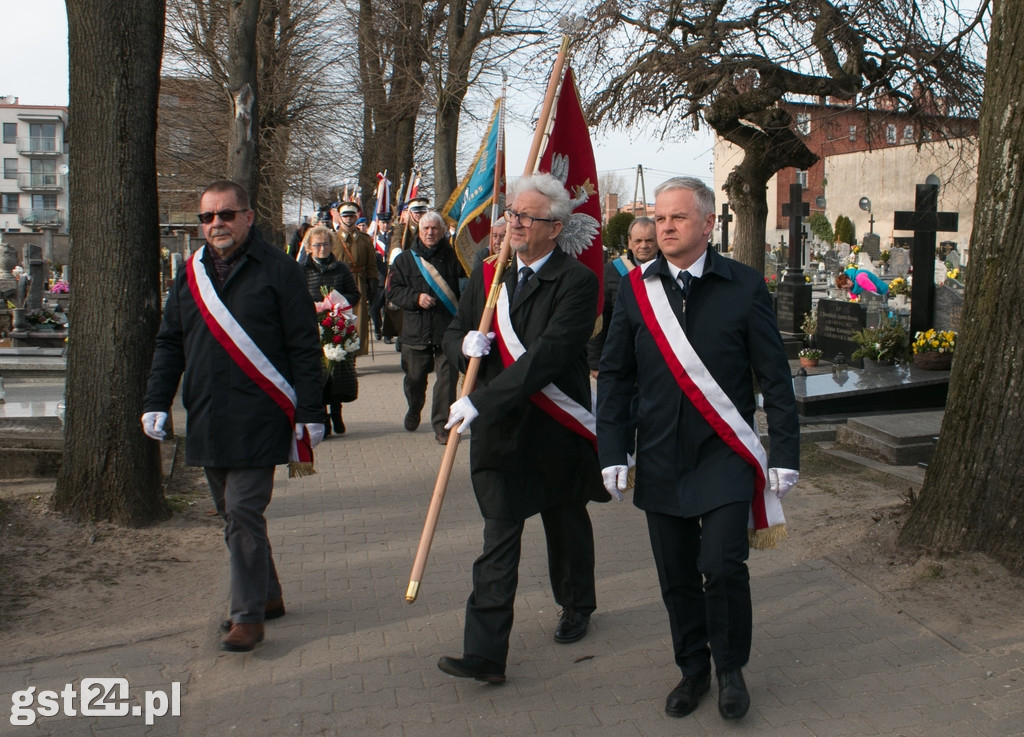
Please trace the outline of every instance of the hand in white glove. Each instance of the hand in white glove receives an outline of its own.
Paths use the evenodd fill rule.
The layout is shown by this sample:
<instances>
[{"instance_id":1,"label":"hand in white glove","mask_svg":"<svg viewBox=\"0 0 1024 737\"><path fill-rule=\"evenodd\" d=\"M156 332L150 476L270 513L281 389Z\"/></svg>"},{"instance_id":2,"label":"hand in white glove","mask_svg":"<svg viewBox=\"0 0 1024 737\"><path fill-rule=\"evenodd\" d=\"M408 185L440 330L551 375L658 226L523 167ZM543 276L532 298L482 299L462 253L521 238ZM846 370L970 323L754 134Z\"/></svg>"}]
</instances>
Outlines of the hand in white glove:
<instances>
[{"instance_id":1,"label":"hand in white glove","mask_svg":"<svg viewBox=\"0 0 1024 737\"><path fill-rule=\"evenodd\" d=\"M166 433L163 428L169 414L165 412L146 412L141 417L141 421L144 434L154 440L161 441L165 439Z\"/></svg>"},{"instance_id":2,"label":"hand in white glove","mask_svg":"<svg viewBox=\"0 0 1024 737\"><path fill-rule=\"evenodd\" d=\"M798 482L800 471L780 468L769 468L769 478L770 490L781 500L790 489Z\"/></svg>"},{"instance_id":3,"label":"hand in white glove","mask_svg":"<svg viewBox=\"0 0 1024 737\"><path fill-rule=\"evenodd\" d=\"M468 397L461 397L450 406L450 414L445 429L449 430L456 425L460 423L457 432L463 434L471 422L480 414Z\"/></svg>"},{"instance_id":4,"label":"hand in white glove","mask_svg":"<svg viewBox=\"0 0 1024 737\"><path fill-rule=\"evenodd\" d=\"M626 489L627 483L628 466L624 465L616 465L607 467L602 470L602 478L605 489L618 501L623 501L625 496L621 493Z\"/></svg>"},{"instance_id":5,"label":"hand in white glove","mask_svg":"<svg viewBox=\"0 0 1024 737\"><path fill-rule=\"evenodd\" d=\"M296 423L295 428L295 436L297 441L302 439L305 433L308 432L311 447L314 448L323 440L325 429L324 424L316 423Z\"/></svg>"},{"instance_id":6,"label":"hand in white glove","mask_svg":"<svg viewBox=\"0 0 1024 737\"><path fill-rule=\"evenodd\" d=\"M476 330L470 330L464 337L462 345L462 352L467 358L481 357L489 354L490 345L495 337L495 332L489 332L486 334Z\"/></svg>"}]
</instances>

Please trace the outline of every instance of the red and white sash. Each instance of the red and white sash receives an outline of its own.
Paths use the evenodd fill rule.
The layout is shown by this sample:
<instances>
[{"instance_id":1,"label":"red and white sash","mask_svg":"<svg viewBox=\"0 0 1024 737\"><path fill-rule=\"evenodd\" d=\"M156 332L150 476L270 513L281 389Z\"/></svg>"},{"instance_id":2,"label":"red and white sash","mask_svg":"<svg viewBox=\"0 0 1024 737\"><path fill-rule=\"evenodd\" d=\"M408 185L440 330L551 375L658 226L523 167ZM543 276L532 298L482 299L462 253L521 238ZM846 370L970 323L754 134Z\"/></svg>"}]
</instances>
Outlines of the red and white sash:
<instances>
[{"instance_id":1,"label":"red and white sash","mask_svg":"<svg viewBox=\"0 0 1024 737\"><path fill-rule=\"evenodd\" d=\"M596 447L596 418L592 410L581 405L552 383L530 396L530 400L565 427L587 439ZM527 351L521 342L512 325L509 312L510 305L507 292L502 283L494 315L494 326L499 353L504 366L508 367ZM495 270L494 263L485 261L484 266L485 283L490 284Z\"/></svg>"},{"instance_id":2,"label":"red and white sash","mask_svg":"<svg viewBox=\"0 0 1024 737\"><path fill-rule=\"evenodd\" d=\"M755 469L755 478L749 527L758 532L773 529L769 536L777 540L785 537L784 525L785 521L780 500L769 490L767 482L767 455L754 428L747 424L736 407L708 370L690 344L671 307L662 281L657 275L645 280L642 269L634 269L629 275L642 317L679 386L691 402L727 445Z\"/></svg>"},{"instance_id":3,"label":"red and white sash","mask_svg":"<svg viewBox=\"0 0 1024 737\"><path fill-rule=\"evenodd\" d=\"M249 336L222 302L201 260L205 250L204 245L186 263L187 280L192 297L212 335L247 376L269 395L272 400L284 411L290 424L294 428L297 397L294 389ZM307 431L301 441L296 441L293 432L290 456L290 464L293 472L298 468L293 464L309 464L307 472L312 473L312 449Z\"/></svg>"}]
</instances>

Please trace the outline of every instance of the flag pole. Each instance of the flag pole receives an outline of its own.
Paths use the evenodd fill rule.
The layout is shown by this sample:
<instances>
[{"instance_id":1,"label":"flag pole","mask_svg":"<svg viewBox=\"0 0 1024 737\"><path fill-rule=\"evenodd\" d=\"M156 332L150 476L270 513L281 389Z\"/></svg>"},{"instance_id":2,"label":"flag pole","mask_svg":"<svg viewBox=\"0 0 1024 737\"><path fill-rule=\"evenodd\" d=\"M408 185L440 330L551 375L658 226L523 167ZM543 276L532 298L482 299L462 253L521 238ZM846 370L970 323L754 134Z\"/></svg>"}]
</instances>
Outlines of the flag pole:
<instances>
[{"instance_id":1,"label":"flag pole","mask_svg":"<svg viewBox=\"0 0 1024 737\"><path fill-rule=\"evenodd\" d=\"M424 571L461 437L456 426L450 430L414 562L405 598L409 604L416 600ZM554 102L568 54L569 37L564 35L552 70L531 148L524 167L524 177L534 173L541 145L553 108ZM495 268L495 272L478 328L479 332L489 332L499 295L504 269L511 256L511 224L508 223ZM469 359L460 397L466 397L473 391L480 368L480 357Z\"/></svg>"}]
</instances>

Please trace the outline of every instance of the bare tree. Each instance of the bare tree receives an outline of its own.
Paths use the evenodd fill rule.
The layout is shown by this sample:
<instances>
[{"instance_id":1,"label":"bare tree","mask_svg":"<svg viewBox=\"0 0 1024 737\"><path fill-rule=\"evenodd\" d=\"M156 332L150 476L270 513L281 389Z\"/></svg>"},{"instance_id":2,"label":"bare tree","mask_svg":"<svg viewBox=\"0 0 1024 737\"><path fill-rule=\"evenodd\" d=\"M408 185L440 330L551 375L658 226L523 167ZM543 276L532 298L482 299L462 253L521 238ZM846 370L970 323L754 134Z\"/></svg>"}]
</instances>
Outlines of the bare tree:
<instances>
[{"instance_id":1,"label":"bare tree","mask_svg":"<svg viewBox=\"0 0 1024 737\"><path fill-rule=\"evenodd\" d=\"M1024 379L1024 365L1018 354L1024 310L1019 273L1020 247L1024 234L1024 60L1016 47L1024 34L1024 15L1013 0L994 0L986 84L980 122L979 190L971 243L970 279L963 307L963 330L958 337L950 381L950 393L937 446L919 498L900 536L903 542L928 548L935 553L975 550L986 552L1017 573L1024 573L1024 526L1020 517L1024 502L1024 410L1019 391Z\"/></svg>"},{"instance_id":2,"label":"bare tree","mask_svg":"<svg viewBox=\"0 0 1024 737\"><path fill-rule=\"evenodd\" d=\"M245 0L256 2L256 15L248 45L236 52L228 51L234 41L230 12L241 0L171 0L168 15L168 39L165 66L171 73L199 80L208 100L202 111L208 114L198 120L174 121L193 131L194 147L198 151L200 138L222 141L226 152L246 143L254 156L248 165L231 164L227 156L208 161L203 184L218 176L246 177L240 181L252 190L258 225L268 238L280 242L284 199L286 192L311 178L324 179L337 169L340 158L334 133L335 110L345 85L346 40L336 27L341 13L330 0ZM248 143L243 136L239 105L232 78L232 54L251 50L255 90L249 113L252 126ZM208 113L218 108L217 99L229 110L228 125ZM236 24L244 34L249 33L251 17L245 15L246 25Z\"/></svg>"},{"instance_id":3,"label":"bare tree","mask_svg":"<svg viewBox=\"0 0 1024 737\"><path fill-rule=\"evenodd\" d=\"M69 33L70 115L74 122L70 157L73 248L70 255L74 325L69 337L65 442L53 506L77 520L104 519L136 527L150 523L169 515L163 497L157 444L143 436L139 423L145 386L160 316L159 241L154 158L157 98L164 27L164 0L140 0L127 4L114 0L66 0Z\"/></svg>"},{"instance_id":4,"label":"bare tree","mask_svg":"<svg viewBox=\"0 0 1024 737\"><path fill-rule=\"evenodd\" d=\"M793 118L781 102L798 100L833 101L877 111L918 113L921 125L940 137L945 116L975 116L980 102L984 67L974 51L983 34L987 0L975 16L962 19L953 0L864 0L855 4L825 0L713 0L698 3L681 0L599 0L586 15L594 20L580 32L595 81L603 88L591 102L590 119L624 126L648 116L660 116L667 133L679 135L705 122L720 136L745 151L741 163L730 173L724 188L737 217L734 247L738 260L762 268L767 214L766 185L775 172L787 167L809 168L818 158L796 133Z\"/></svg>"}]
</instances>

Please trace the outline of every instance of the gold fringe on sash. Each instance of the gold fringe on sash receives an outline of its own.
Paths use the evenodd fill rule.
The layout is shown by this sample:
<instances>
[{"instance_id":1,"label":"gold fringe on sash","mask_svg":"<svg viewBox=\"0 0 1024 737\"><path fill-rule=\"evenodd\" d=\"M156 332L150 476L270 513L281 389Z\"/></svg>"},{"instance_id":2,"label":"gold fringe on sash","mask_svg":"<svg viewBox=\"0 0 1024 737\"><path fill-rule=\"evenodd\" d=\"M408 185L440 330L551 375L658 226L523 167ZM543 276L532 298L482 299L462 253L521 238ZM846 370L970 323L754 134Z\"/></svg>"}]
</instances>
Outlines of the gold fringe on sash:
<instances>
[{"instance_id":1,"label":"gold fringe on sash","mask_svg":"<svg viewBox=\"0 0 1024 737\"><path fill-rule=\"evenodd\" d=\"M776 549L780 542L788 538L788 534L784 524L777 524L762 530L748 529L748 536L750 547L759 550Z\"/></svg>"},{"instance_id":2,"label":"gold fringe on sash","mask_svg":"<svg viewBox=\"0 0 1024 737\"><path fill-rule=\"evenodd\" d=\"M316 471L312 462L306 462L290 461L288 464L288 477L292 478L310 476L316 474Z\"/></svg>"}]
</instances>

